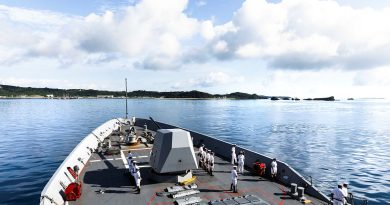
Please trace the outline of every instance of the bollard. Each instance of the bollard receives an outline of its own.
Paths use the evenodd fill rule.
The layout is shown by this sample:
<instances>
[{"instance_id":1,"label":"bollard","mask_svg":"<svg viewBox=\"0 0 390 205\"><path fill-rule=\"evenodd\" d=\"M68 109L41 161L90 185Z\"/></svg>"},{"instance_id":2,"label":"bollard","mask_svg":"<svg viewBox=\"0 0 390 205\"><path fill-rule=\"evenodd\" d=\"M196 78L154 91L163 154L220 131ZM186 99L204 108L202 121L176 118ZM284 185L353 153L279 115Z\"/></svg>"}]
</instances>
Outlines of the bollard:
<instances>
[{"instance_id":1,"label":"bollard","mask_svg":"<svg viewBox=\"0 0 390 205\"><path fill-rule=\"evenodd\" d=\"M298 194L298 198L299 200L304 199L304 187L298 187L297 190Z\"/></svg>"},{"instance_id":2,"label":"bollard","mask_svg":"<svg viewBox=\"0 0 390 205\"><path fill-rule=\"evenodd\" d=\"M297 193L297 184L295 183L291 183L291 189L290 193L293 195L296 195Z\"/></svg>"}]
</instances>

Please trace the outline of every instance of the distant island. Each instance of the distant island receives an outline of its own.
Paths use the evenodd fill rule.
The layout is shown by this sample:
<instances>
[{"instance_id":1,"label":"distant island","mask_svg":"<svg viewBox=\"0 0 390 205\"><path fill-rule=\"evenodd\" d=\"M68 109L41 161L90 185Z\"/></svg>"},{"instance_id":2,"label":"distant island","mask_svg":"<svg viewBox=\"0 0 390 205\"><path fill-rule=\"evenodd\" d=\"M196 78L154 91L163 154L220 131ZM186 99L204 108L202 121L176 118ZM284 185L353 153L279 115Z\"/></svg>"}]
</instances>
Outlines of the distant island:
<instances>
[{"instance_id":1,"label":"distant island","mask_svg":"<svg viewBox=\"0 0 390 205\"><path fill-rule=\"evenodd\" d=\"M0 98L38 98L61 99L97 98L125 98L125 91L106 91L90 89L68 89L46 88L41 88L23 87L7 85L0 85ZM195 90L189 91L177 91L163 92L153 91L137 90L128 92L127 95L130 98L156 98L179 99L260 99L283 100L293 100L298 101L301 99L285 96L269 96L236 92L228 94L212 94ZM303 99L306 100L314 100L333 101L335 100L333 96L324 98Z\"/></svg>"}]
</instances>

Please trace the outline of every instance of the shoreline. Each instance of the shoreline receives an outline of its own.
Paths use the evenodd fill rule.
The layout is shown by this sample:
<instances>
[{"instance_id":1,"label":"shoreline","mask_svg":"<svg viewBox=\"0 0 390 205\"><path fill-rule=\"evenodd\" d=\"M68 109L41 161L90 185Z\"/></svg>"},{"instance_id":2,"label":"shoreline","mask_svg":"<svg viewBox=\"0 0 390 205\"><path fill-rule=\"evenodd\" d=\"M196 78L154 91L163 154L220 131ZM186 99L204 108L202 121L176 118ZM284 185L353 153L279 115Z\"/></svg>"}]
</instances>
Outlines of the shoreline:
<instances>
[{"instance_id":1,"label":"shoreline","mask_svg":"<svg viewBox=\"0 0 390 205\"><path fill-rule=\"evenodd\" d=\"M90 99L95 99L110 100L121 99L125 99L125 97L102 98L96 97L82 97L62 98L55 98L37 97L0 97L0 101L1 99L8 100L12 100L31 99L37 99L56 100L71 100ZM175 98L149 97L129 97L126 99L145 99L164 100L268 100L266 99L249 99L229 98Z\"/></svg>"}]
</instances>

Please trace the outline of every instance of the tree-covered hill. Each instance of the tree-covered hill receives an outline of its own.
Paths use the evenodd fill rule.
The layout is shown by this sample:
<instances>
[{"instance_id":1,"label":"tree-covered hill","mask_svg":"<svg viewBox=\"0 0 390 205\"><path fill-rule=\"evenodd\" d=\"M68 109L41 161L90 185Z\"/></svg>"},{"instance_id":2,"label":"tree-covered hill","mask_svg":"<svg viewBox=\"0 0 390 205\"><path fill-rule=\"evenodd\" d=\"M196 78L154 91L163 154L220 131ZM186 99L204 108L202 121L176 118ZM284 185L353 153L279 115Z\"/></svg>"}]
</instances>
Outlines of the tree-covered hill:
<instances>
[{"instance_id":1,"label":"tree-covered hill","mask_svg":"<svg viewBox=\"0 0 390 205\"><path fill-rule=\"evenodd\" d=\"M54 97L61 97L65 96L70 97L96 97L99 95L104 96L102 95L117 97L121 97L125 96L125 91L105 91L89 89L68 89L46 88L42 88L22 87L7 85L0 85L0 96L10 97L31 96L40 96L44 97L48 95L54 95ZM162 98L186 98L205 99L220 98L243 99L266 99L270 97L254 94L250 94L237 92L223 95L219 94L211 94L204 92L194 90L192 91L180 91L164 92L152 91L139 90L128 92L128 97L133 98L139 97Z\"/></svg>"}]
</instances>

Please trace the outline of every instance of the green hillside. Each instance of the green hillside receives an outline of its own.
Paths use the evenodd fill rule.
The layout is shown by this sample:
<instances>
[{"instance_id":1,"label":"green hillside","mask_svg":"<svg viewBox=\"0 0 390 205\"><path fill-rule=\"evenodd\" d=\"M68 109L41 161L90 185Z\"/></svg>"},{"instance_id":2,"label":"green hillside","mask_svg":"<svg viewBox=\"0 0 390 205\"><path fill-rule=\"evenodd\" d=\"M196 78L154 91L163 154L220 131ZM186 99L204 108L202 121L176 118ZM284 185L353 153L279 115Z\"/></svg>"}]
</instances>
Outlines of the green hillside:
<instances>
[{"instance_id":1,"label":"green hillside","mask_svg":"<svg viewBox=\"0 0 390 205\"><path fill-rule=\"evenodd\" d=\"M10 97L31 96L39 96L54 95L54 97L61 97L65 96L74 97L96 97L99 95L108 95L116 97L121 97L125 96L125 91L105 91L89 89L68 89L46 88L42 88L22 87L7 85L0 85L0 96ZM242 93L237 92L223 95L217 94L213 95L208 93L194 90L192 91L180 91L164 92L152 91L139 90L135 91L128 92L128 97L133 98L141 97L162 98L193 98L197 99L218 98L246 99L268 99L269 97L261 95Z\"/></svg>"}]
</instances>

